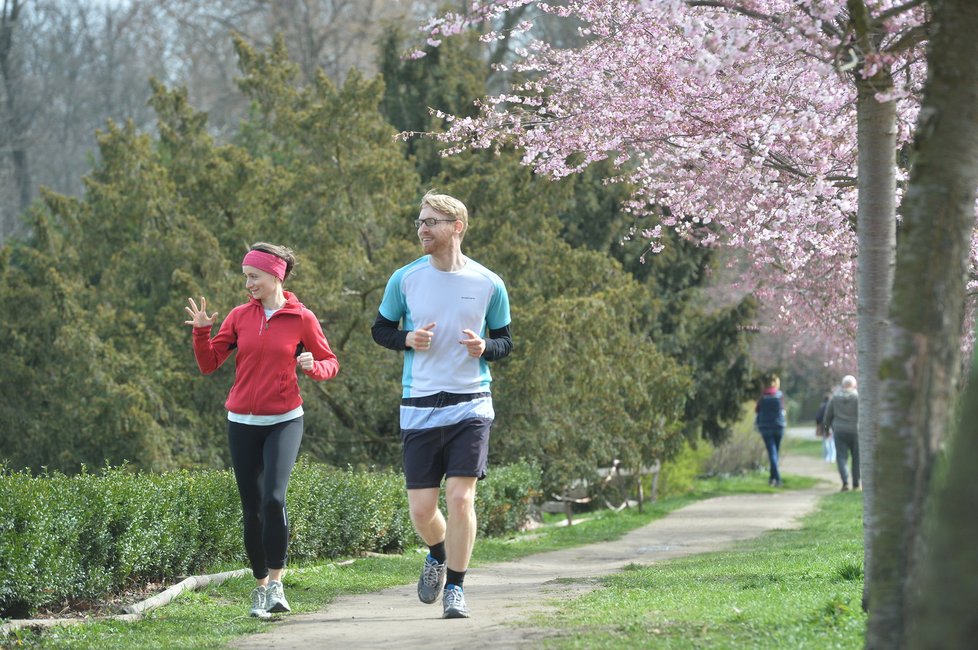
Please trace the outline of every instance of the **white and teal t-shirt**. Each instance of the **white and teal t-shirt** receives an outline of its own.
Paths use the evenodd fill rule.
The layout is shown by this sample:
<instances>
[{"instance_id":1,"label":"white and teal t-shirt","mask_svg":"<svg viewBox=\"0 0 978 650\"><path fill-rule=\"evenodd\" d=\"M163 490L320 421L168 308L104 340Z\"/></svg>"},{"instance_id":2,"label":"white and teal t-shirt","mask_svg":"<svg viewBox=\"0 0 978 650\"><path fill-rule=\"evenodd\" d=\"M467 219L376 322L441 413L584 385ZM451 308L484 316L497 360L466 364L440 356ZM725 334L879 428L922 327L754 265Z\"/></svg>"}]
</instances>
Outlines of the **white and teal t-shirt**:
<instances>
[{"instance_id":1,"label":"white and teal t-shirt","mask_svg":"<svg viewBox=\"0 0 978 650\"><path fill-rule=\"evenodd\" d=\"M391 321L401 322L404 330L410 331L434 322L432 348L423 352L406 350L402 380L404 398L422 397L440 392L465 394L489 391L491 377L488 363L483 359L470 357L465 346L458 342L466 337L462 330L469 329L486 338L490 329L498 329L510 325L509 299L503 282L495 273L470 258L461 270L453 272L440 271L430 264L430 256L425 256L397 270L389 280L379 309L380 315Z\"/></svg>"}]
</instances>

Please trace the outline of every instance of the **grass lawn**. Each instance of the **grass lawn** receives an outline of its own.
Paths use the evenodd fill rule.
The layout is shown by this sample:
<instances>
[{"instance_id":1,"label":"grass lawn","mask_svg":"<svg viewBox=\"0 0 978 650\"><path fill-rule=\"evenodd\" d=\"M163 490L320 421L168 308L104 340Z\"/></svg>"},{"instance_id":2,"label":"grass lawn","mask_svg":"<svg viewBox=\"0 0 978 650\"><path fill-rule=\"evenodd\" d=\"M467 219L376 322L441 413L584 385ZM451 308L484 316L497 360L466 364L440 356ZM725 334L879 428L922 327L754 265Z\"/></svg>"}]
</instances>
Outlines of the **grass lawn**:
<instances>
[{"instance_id":1,"label":"grass lawn","mask_svg":"<svg viewBox=\"0 0 978 650\"><path fill-rule=\"evenodd\" d=\"M789 453L819 458L823 458L823 449L821 440L813 438L809 439L793 438L786 437L782 440L781 449Z\"/></svg>"},{"instance_id":2,"label":"grass lawn","mask_svg":"<svg viewBox=\"0 0 978 650\"><path fill-rule=\"evenodd\" d=\"M558 614L539 621L540 625L567 631L549 642L547 648L737 648L816 648L862 648L866 619L860 605L862 590L862 493L845 493L830 496L821 501L818 510L807 517L801 530L776 531L736 545L733 550L668 561L649 567L634 566L603 580L603 588L563 605Z\"/></svg>"},{"instance_id":3,"label":"grass lawn","mask_svg":"<svg viewBox=\"0 0 978 650\"><path fill-rule=\"evenodd\" d=\"M861 575L848 579L839 578L840 572L861 573L861 535L839 522L858 518L856 493L832 497L822 523L806 533L788 532L765 536L755 551L742 550L664 565L655 569L629 570L587 599L568 606L558 627L582 625L575 634L587 634L591 642L575 646L570 638L556 647L641 647L654 641L690 647L690 642L711 645L737 638L729 647L763 647L774 621L796 636L782 634L776 637L791 647L814 646L814 639L826 630L850 630L837 647L853 647L863 625L858 603ZM45 648L222 648L237 636L262 630L268 624L247 616L248 595L255 581L242 578L183 596L134 623L100 622L36 632L23 631L0 641L5 644ZM508 537L478 540L471 566L520 558L535 553L614 539L697 499L728 494L770 491L765 471L747 476L697 481L695 493L646 505L641 515L632 508L617 515L605 510L570 527L546 527ZM284 582L294 613L320 610L338 595L369 592L416 582L422 554L413 550L400 556L359 558L350 565L334 561L290 566ZM813 485L811 478L790 476L792 489ZM816 647L833 647L830 636ZM241 567L213 567L215 572ZM721 586L729 591L727 596L719 596ZM588 612L587 623L578 610Z\"/></svg>"}]
</instances>

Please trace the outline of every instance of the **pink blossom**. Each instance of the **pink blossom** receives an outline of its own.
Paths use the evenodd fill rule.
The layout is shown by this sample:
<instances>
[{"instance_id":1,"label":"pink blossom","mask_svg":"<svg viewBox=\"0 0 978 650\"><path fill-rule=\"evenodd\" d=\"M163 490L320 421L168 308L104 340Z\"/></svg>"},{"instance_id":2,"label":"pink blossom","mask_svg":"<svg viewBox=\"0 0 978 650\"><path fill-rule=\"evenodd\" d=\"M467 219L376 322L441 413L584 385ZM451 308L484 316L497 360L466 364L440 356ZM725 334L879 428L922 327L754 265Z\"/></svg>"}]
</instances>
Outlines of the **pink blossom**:
<instances>
[{"instance_id":1,"label":"pink blossom","mask_svg":"<svg viewBox=\"0 0 978 650\"><path fill-rule=\"evenodd\" d=\"M897 103L899 145L911 137L924 70L920 44L889 50L926 19L922 8L899 0L864 0L871 17L888 12L883 36L875 50L864 52L847 29L847 0L719 0L705 7L692 0L571 0L558 4L540 0L475 0L466 16L449 14L429 23L427 30L490 23L510 9L532 4L542 12L578 21L587 40L579 49L561 49L525 36L509 69L524 73L529 80L477 103L478 116L452 122L436 137L447 144L446 154L507 144L523 149L523 163L554 179L579 172L595 161L609 159L617 172L608 181L627 182L635 189L625 208L639 218L657 214L667 205L673 216L660 219L660 225L635 234L648 239L650 253L659 250L663 226L706 245L726 245L755 280L751 288L764 302L773 327L796 330L808 344L836 350L833 360L851 359L856 310L855 295L856 127L854 74L870 80L881 71L891 72L897 86L879 91L877 101Z\"/></svg>"}]
</instances>

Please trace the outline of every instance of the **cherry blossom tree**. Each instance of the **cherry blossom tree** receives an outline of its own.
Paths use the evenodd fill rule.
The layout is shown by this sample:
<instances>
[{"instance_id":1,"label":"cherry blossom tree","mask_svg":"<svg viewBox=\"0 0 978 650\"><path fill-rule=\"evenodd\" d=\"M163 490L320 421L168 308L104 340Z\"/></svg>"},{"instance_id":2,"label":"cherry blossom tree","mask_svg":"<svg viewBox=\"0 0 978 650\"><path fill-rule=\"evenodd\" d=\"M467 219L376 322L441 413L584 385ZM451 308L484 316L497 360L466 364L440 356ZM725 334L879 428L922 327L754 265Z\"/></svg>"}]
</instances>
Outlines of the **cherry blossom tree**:
<instances>
[{"instance_id":1,"label":"cherry blossom tree","mask_svg":"<svg viewBox=\"0 0 978 650\"><path fill-rule=\"evenodd\" d=\"M755 291L786 329L791 327L801 339L823 339L842 350L856 332L861 401L860 436L864 481L867 574L871 574L874 521L873 456L879 425L879 370L892 287L897 206L906 176L898 162L908 147L925 72L923 53L930 11L923 0L607 0L475 0L469 14L445 14L426 25L430 46L474 24L493 25L503 13L532 4L538 12L580 21L584 46L562 50L534 38L532 19L507 32L489 32L484 39L519 39L511 73L521 78L508 92L481 100L476 117L443 116L449 129L438 136L449 144L447 152L510 145L523 149L525 163L556 178L577 172L598 160L612 159L620 173L609 182L629 182L635 189L630 207L637 215L658 215L658 224L641 232L655 252L661 228L672 228L707 245L727 245L744 251L750 260L750 272L741 274L743 288Z\"/></svg>"},{"instance_id":2,"label":"cherry blossom tree","mask_svg":"<svg viewBox=\"0 0 978 650\"><path fill-rule=\"evenodd\" d=\"M876 503L878 524L872 542L876 559L869 578L872 601L866 645L871 648L961 648L974 646L978 622L974 604L978 559L974 551L974 463L976 448L975 404L978 375L974 375L961 404L961 418L956 437L948 445L946 478L933 487L937 463L955 407L967 278L973 239L978 166L978 4L974 0L935 0L926 84L912 151L909 184L901 206L902 222L885 356L881 367L882 399L876 475L887 496ZM934 511L929 527L922 523Z\"/></svg>"}]
</instances>

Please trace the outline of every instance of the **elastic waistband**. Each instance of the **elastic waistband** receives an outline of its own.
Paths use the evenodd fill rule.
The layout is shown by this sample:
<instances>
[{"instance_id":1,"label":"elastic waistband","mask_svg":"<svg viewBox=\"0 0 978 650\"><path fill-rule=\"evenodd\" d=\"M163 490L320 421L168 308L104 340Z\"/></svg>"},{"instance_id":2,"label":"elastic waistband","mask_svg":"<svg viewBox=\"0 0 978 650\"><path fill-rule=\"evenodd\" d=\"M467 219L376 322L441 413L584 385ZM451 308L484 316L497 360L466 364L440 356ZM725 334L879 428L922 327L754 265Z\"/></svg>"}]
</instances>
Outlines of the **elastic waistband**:
<instances>
[{"instance_id":1,"label":"elastic waistband","mask_svg":"<svg viewBox=\"0 0 978 650\"><path fill-rule=\"evenodd\" d=\"M406 406L420 408L440 408L459 404L484 398L491 397L491 392L483 392L462 394L452 393L442 391L431 395L421 397L403 398L401 402L401 406Z\"/></svg>"}]
</instances>

